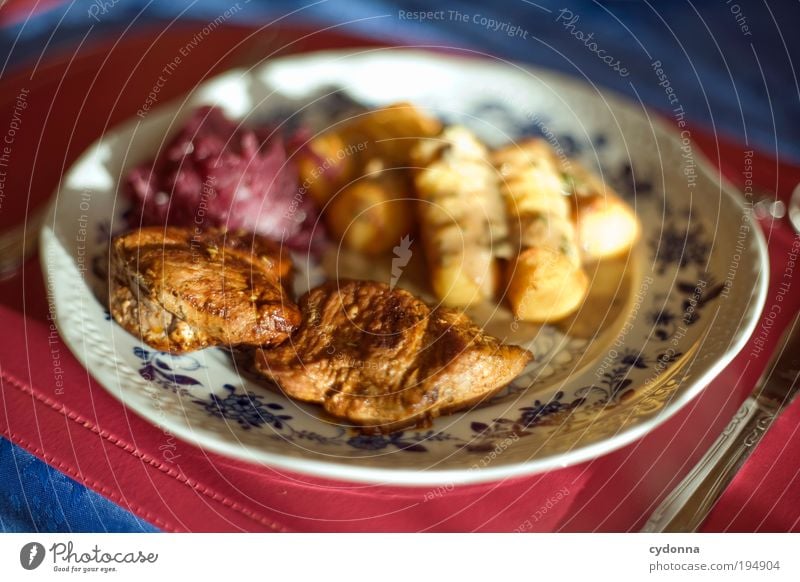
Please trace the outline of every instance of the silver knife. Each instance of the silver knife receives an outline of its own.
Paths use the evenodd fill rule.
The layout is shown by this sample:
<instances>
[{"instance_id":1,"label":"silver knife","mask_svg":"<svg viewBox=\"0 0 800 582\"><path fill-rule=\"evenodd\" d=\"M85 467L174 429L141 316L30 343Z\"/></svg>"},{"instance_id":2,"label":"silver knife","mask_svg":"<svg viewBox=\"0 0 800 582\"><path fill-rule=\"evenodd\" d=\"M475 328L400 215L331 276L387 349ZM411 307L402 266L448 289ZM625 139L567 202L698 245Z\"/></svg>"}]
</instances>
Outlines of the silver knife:
<instances>
[{"instance_id":1,"label":"silver knife","mask_svg":"<svg viewBox=\"0 0 800 582\"><path fill-rule=\"evenodd\" d=\"M700 526L722 493L742 466L781 411L789 405L800 390L800 313L797 313L788 326L775 352L750 396L746 400L720 436L700 461L683 480L664 500L653 513L643 528L642 532L693 532Z\"/></svg>"}]
</instances>

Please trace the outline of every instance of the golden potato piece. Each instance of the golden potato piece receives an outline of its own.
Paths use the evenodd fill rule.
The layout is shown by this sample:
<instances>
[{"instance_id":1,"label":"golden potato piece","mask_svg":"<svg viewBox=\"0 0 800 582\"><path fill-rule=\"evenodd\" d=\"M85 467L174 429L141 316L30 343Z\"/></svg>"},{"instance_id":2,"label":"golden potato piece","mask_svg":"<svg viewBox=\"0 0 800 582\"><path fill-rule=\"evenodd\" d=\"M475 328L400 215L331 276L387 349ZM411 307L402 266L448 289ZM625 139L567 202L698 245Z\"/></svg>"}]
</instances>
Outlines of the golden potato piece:
<instances>
[{"instance_id":1,"label":"golden potato piece","mask_svg":"<svg viewBox=\"0 0 800 582\"><path fill-rule=\"evenodd\" d=\"M553 152L547 143L537 139L511 145L493 152L492 159L500 175L501 191L505 199L509 238L518 254L509 264L507 296L515 317L522 320L540 323L563 318L576 310L581 304L588 289L588 278L582 268L570 203L564 192L563 182Z\"/></svg>"},{"instance_id":2,"label":"golden potato piece","mask_svg":"<svg viewBox=\"0 0 800 582\"><path fill-rule=\"evenodd\" d=\"M489 152L476 136L466 128L453 126L447 128L439 137L421 141L411 154L417 170L414 181L416 193L420 200L417 206L417 214L434 292L444 305L451 307L462 307L494 297L497 287L497 269L496 258L509 243L502 199L499 191L495 171L489 159Z\"/></svg>"},{"instance_id":3,"label":"golden potato piece","mask_svg":"<svg viewBox=\"0 0 800 582\"><path fill-rule=\"evenodd\" d=\"M578 242L583 260L587 262L618 256L629 252L638 240L640 233L640 226L633 210L609 185L604 182L593 172L574 160L567 163L561 162L560 167L565 190L571 195L573 218L576 224Z\"/></svg>"},{"instance_id":4,"label":"golden potato piece","mask_svg":"<svg viewBox=\"0 0 800 582\"><path fill-rule=\"evenodd\" d=\"M440 121L426 114L408 102L401 102L374 110L352 119L342 130L346 140L354 143L360 140L365 140L366 158L380 158L386 167L404 167L408 165L411 150L415 147L419 139L435 136L441 132L442 126Z\"/></svg>"},{"instance_id":5,"label":"golden potato piece","mask_svg":"<svg viewBox=\"0 0 800 582\"><path fill-rule=\"evenodd\" d=\"M640 235L640 226L633 210L616 192L595 173L576 161L559 156L546 140L538 138L524 142L520 147L507 147L494 153L493 158L499 168L514 168L526 164L530 166L526 177L528 183L523 182L521 187L510 180L508 193L514 195L516 191L536 191L553 194L559 190L569 195L563 197L570 205L577 232L577 238L583 260L587 262L618 256L630 252ZM520 211L532 210L541 211L536 205L550 204L552 209L562 204L551 195L546 201L543 196L536 198L514 197L514 202L519 205Z\"/></svg>"},{"instance_id":6,"label":"golden potato piece","mask_svg":"<svg viewBox=\"0 0 800 582\"><path fill-rule=\"evenodd\" d=\"M525 249L508 266L508 278L507 297L514 315L519 320L541 323L558 320L571 314L580 307L588 291L589 280L584 270L566 255L550 248L544 247Z\"/></svg>"},{"instance_id":7,"label":"golden potato piece","mask_svg":"<svg viewBox=\"0 0 800 582\"><path fill-rule=\"evenodd\" d=\"M398 103L358 115L317 136L297 152L296 157L301 184L312 196L319 206L324 206L338 190L357 177L365 174L365 166L370 160L379 159L386 168L408 167L410 152L419 139L436 135L441 131L441 123L408 103Z\"/></svg>"},{"instance_id":8,"label":"golden potato piece","mask_svg":"<svg viewBox=\"0 0 800 582\"><path fill-rule=\"evenodd\" d=\"M297 153L296 159L300 182L300 187L310 194L319 207L324 206L337 190L344 184L353 179L358 169L358 149L346 143L341 135L333 132L327 132L313 139Z\"/></svg>"},{"instance_id":9,"label":"golden potato piece","mask_svg":"<svg viewBox=\"0 0 800 582\"><path fill-rule=\"evenodd\" d=\"M490 252L478 252L469 256L463 255L456 255L451 257L451 261L440 264L431 274L431 283L433 290L437 297L442 298L442 304L449 306L467 306L486 298L498 287L498 267L494 257Z\"/></svg>"},{"instance_id":10,"label":"golden potato piece","mask_svg":"<svg viewBox=\"0 0 800 582\"><path fill-rule=\"evenodd\" d=\"M575 217L576 221L578 243L584 260L588 261L604 259L622 255L629 252L640 236L640 224L633 211L624 201L614 194L609 193L604 196L576 197Z\"/></svg>"},{"instance_id":11,"label":"golden potato piece","mask_svg":"<svg viewBox=\"0 0 800 582\"><path fill-rule=\"evenodd\" d=\"M412 201L407 198L408 186L401 176L391 172L385 172L375 176L362 178L339 192L329 203L325 212L326 223L331 233L349 249L371 255L378 255L389 251L398 244L402 237L412 232L414 225Z\"/></svg>"}]
</instances>

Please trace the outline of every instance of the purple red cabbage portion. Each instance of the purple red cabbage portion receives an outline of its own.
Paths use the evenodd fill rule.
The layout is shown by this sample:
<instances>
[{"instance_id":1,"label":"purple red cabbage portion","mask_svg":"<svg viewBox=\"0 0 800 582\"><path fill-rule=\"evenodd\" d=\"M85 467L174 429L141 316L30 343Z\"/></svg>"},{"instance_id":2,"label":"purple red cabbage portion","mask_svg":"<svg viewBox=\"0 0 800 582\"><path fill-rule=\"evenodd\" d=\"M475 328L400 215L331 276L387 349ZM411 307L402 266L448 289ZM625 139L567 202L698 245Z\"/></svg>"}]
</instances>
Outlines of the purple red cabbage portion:
<instances>
[{"instance_id":1,"label":"purple red cabbage portion","mask_svg":"<svg viewBox=\"0 0 800 582\"><path fill-rule=\"evenodd\" d=\"M306 196L299 195L297 170L289 159L283 138L269 127L246 127L229 120L219 108L203 107L194 112L177 135L156 159L135 167L126 177L125 190L132 202L131 225L172 225L190 227L226 227L230 229L244 229L284 243L293 250L303 251L316 249L325 241L314 203Z\"/></svg>"}]
</instances>

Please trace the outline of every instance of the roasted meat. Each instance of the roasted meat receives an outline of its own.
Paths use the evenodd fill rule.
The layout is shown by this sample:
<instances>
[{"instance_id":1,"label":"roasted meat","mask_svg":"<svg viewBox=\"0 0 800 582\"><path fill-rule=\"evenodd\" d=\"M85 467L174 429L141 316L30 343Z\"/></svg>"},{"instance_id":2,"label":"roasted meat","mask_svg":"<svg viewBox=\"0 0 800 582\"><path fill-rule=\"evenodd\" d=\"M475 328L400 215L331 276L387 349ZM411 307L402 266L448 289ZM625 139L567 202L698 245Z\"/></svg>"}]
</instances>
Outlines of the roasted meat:
<instances>
[{"instance_id":1,"label":"roasted meat","mask_svg":"<svg viewBox=\"0 0 800 582\"><path fill-rule=\"evenodd\" d=\"M291 271L291 262L278 245L257 235L211 229L197 232L190 229L171 227L146 227L115 238L111 248L110 309L116 321L155 349L180 353L217 345L272 345L284 341L300 322L300 312L284 290L282 278Z\"/></svg>"},{"instance_id":2,"label":"roasted meat","mask_svg":"<svg viewBox=\"0 0 800 582\"><path fill-rule=\"evenodd\" d=\"M386 432L414 424L423 424L436 417L466 407L491 395L519 374L533 356L525 349L504 344L498 339L486 334L463 314L447 308L431 308L408 292L391 288L383 283L345 280L327 283L308 292L299 301L304 320L290 340L275 348L256 350L255 369L276 382L288 396L305 401L321 404L328 413L376 432Z\"/></svg>"},{"instance_id":3,"label":"roasted meat","mask_svg":"<svg viewBox=\"0 0 800 582\"><path fill-rule=\"evenodd\" d=\"M187 323L177 316L165 310L138 290L133 290L127 285L115 279L111 282L110 299L110 310L116 321L151 347L160 351L168 351L176 353L183 353L202 349L217 343L202 330Z\"/></svg>"}]
</instances>

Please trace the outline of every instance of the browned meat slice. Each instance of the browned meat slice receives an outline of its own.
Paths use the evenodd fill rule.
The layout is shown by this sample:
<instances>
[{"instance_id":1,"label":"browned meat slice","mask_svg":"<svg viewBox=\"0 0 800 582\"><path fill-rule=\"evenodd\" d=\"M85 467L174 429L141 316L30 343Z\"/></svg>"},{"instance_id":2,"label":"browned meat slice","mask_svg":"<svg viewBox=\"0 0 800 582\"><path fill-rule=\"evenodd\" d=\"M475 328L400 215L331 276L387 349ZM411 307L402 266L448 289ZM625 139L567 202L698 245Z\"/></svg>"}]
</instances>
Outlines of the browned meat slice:
<instances>
[{"instance_id":1,"label":"browned meat slice","mask_svg":"<svg viewBox=\"0 0 800 582\"><path fill-rule=\"evenodd\" d=\"M268 345L283 342L300 322L300 313L283 288L282 278L291 270L291 260L281 253L278 245L261 237L243 233L227 233L216 229L199 232L177 227L147 227L118 237L112 242L110 305L115 321L156 349L177 352L185 352L215 345Z\"/></svg>"},{"instance_id":2,"label":"browned meat slice","mask_svg":"<svg viewBox=\"0 0 800 582\"><path fill-rule=\"evenodd\" d=\"M519 374L533 355L518 346L505 345L498 339L486 334L463 314L447 308L430 309L424 302L403 290L393 290L383 283L359 281L328 282L310 291L299 302L304 321L289 341L276 348L256 350L255 369L275 381L287 395L302 400L321 404L328 413L375 431L386 432L417 423L425 423L440 415L450 413L480 401L493 394Z\"/></svg>"},{"instance_id":3,"label":"browned meat slice","mask_svg":"<svg viewBox=\"0 0 800 582\"><path fill-rule=\"evenodd\" d=\"M111 282L110 299L110 309L116 320L130 333L140 338L151 347L160 351L169 351L179 353L199 350L217 343L201 330L195 328L150 300L137 289L134 291L129 287L115 279Z\"/></svg>"}]
</instances>

